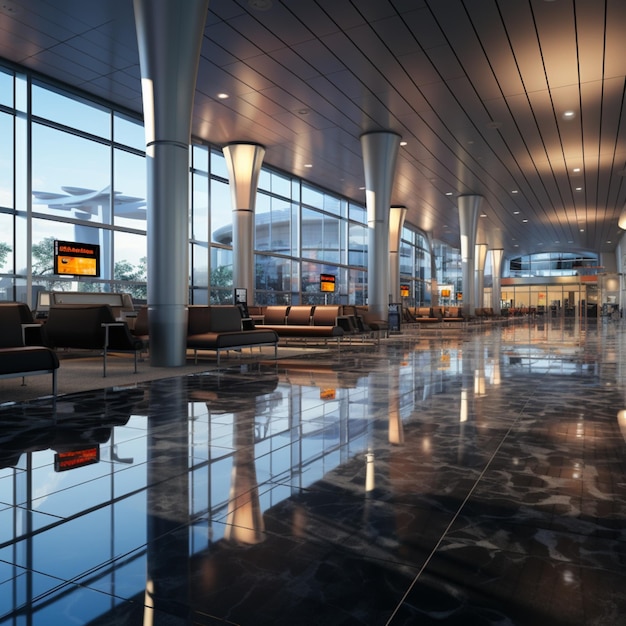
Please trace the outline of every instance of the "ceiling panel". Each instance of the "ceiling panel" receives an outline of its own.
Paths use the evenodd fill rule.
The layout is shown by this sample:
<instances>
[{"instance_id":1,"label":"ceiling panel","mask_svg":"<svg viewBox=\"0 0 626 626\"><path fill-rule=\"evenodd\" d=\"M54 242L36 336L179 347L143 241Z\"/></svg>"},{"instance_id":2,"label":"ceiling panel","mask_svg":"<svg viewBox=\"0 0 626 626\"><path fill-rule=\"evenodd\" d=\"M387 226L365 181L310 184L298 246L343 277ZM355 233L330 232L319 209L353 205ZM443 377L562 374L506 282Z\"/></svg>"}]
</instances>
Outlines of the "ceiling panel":
<instances>
[{"instance_id":1,"label":"ceiling panel","mask_svg":"<svg viewBox=\"0 0 626 626\"><path fill-rule=\"evenodd\" d=\"M194 111L193 135L216 145L245 139L266 144L266 163L297 174L362 203L363 168L359 137L366 130L390 129L399 132L408 144L400 150L392 202L408 206L407 221L454 245L458 245L457 194L482 194L487 217L480 220L480 234L501 243L509 255L546 248L609 251L615 247L618 217L626 201L626 124L624 118L626 3L622 0L306 0L273 0L267 11L253 10L246 0L212 0L207 17ZM8 0L0 6L0 56L139 113L142 97L131 1L87 2L83 0ZM561 116L566 109L575 111L569 122ZM216 99L219 91L230 95L226 101Z\"/></svg>"}]
</instances>

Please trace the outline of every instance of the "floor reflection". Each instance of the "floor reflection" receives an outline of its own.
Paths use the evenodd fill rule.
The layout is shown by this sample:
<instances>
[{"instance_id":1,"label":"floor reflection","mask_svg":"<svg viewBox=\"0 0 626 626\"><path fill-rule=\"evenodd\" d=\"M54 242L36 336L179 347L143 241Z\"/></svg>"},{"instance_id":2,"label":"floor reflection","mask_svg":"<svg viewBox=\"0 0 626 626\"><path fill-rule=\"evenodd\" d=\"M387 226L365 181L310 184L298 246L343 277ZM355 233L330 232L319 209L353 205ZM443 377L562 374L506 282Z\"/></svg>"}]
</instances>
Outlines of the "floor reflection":
<instances>
[{"instance_id":1,"label":"floor reflection","mask_svg":"<svg viewBox=\"0 0 626 626\"><path fill-rule=\"evenodd\" d=\"M484 328L467 332L413 332L395 336L374 347L357 345L306 356L117 388L4 407L0 411L0 624L258 624L568 623L609 623L626 609L623 574L625 494L624 435L626 333L619 322L584 326L557 320ZM67 470L58 465L61 453L70 453Z\"/></svg>"}]
</instances>

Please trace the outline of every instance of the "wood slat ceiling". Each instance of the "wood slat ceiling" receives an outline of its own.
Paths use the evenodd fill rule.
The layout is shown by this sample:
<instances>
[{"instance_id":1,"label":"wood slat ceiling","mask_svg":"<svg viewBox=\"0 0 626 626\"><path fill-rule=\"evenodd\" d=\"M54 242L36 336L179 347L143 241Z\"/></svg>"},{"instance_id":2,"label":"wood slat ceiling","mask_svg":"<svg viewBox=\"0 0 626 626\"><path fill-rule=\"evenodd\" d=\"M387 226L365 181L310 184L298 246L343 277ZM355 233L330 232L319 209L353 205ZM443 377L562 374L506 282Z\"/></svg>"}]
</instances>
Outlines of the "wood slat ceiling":
<instances>
[{"instance_id":1,"label":"wood slat ceiling","mask_svg":"<svg viewBox=\"0 0 626 626\"><path fill-rule=\"evenodd\" d=\"M364 203L364 178L359 137L363 132L388 129L399 133L407 144L400 149L392 203L408 206L407 221L451 245L459 246L456 195L482 194L484 217L479 220L479 239L512 255L541 251L613 251L620 233L616 223L625 203L626 135L624 116L626 1L614 0L271 0L268 10L257 10L245 0L211 0L206 24L193 121L193 136L218 144L248 140L263 143L267 149L265 162ZM140 74L131 0L88 2L81 0L4 0L0 8L0 56L132 110L141 112ZM217 100L219 92L229 93L228 100Z\"/></svg>"}]
</instances>

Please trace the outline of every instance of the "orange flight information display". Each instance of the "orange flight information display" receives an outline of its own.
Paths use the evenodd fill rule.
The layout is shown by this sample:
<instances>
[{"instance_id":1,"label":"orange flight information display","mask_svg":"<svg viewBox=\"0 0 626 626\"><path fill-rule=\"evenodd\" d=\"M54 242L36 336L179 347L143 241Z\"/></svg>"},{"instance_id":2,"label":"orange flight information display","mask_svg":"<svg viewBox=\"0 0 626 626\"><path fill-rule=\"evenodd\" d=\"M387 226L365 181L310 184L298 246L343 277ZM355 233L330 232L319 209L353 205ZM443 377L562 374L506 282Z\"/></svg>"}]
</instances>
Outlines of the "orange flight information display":
<instances>
[{"instance_id":1,"label":"orange flight information display","mask_svg":"<svg viewBox=\"0 0 626 626\"><path fill-rule=\"evenodd\" d=\"M54 245L54 274L83 276L100 277L100 246L96 244L75 243L55 240Z\"/></svg>"},{"instance_id":2,"label":"orange flight information display","mask_svg":"<svg viewBox=\"0 0 626 626\"><path fill-rule=\"evenodd\" d=\"M320 292L335 292L335 282L336 276L329 274L320 274Z\"/></svg>"}]
</instances>

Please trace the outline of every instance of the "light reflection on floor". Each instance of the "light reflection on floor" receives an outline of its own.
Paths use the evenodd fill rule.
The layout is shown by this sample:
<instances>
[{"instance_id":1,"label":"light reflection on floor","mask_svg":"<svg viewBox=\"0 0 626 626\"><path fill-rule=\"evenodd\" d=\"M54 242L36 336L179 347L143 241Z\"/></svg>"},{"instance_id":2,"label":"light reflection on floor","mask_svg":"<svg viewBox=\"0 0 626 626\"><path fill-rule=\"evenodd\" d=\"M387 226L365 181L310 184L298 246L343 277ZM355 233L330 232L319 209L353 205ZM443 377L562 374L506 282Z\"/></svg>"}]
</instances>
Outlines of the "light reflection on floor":
<instances>
[{"instance_id":1,"label":"light reflection on floor","mask_svg":"<svg viewBox=\"0 0 626 626\"><path fill-rule=\"evenodd\" d=\"M225 371L61 397L53 410L49 399L0 409L0 625L113 624L290 624L617 624L625 612L626 428L625 326L613 321L591 326L547 320L468 332L410 331L375 344L347 346L307 357L233 367Z\"/></svg>"}]
</instances>

